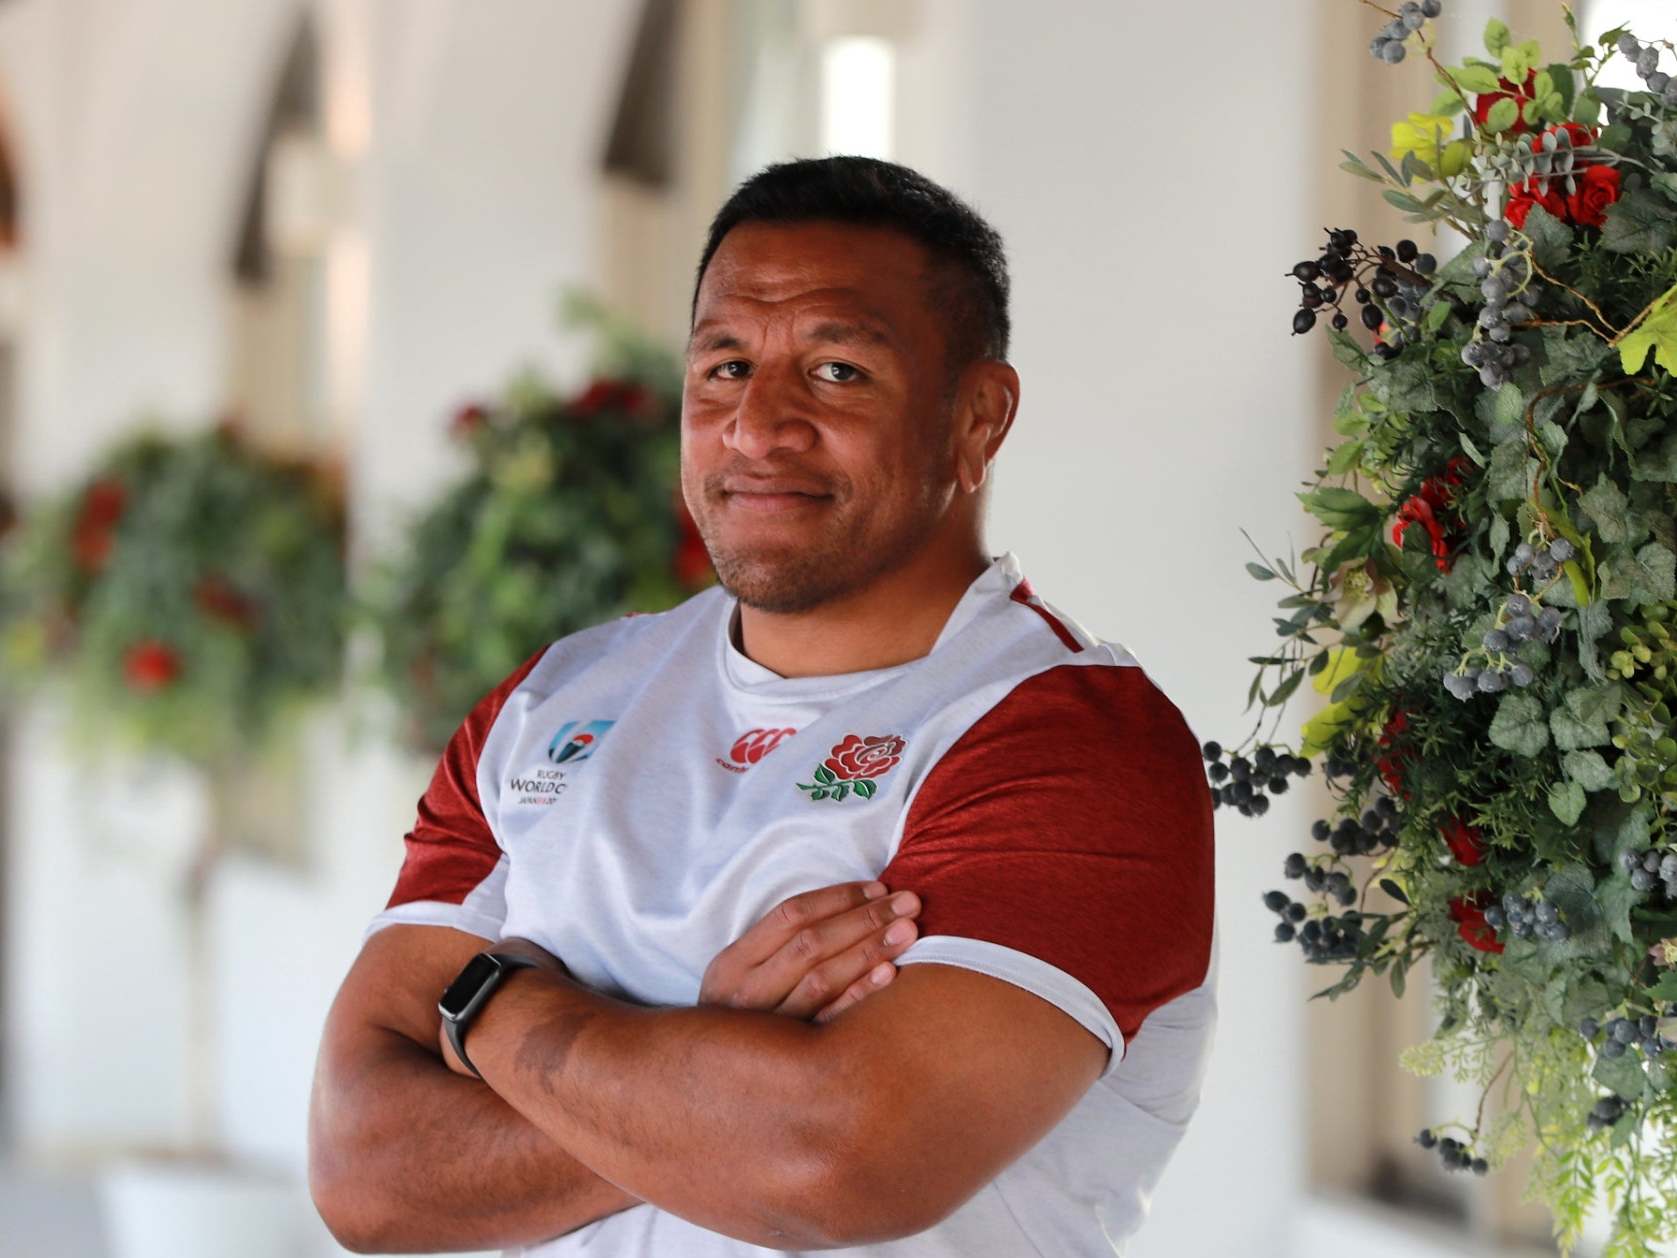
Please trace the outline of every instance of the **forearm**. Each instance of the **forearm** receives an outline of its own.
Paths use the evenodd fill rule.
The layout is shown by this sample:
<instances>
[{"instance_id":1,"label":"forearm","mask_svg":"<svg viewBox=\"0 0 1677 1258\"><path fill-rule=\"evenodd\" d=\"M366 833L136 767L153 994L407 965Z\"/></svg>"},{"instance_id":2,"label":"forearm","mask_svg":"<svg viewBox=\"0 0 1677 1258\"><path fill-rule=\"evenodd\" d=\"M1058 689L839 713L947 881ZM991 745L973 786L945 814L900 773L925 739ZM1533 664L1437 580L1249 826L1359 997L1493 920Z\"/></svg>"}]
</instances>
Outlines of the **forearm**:
<instances>
[{"instance_id":1,"label":"forearm","mask_svg":"<svg viewBox=\"0 0 1677 1258\"><path fill-rule=\"evenodd\" d=\"M435 1052L396 1032L369 1027L355 1053L334 1055L329 1041L317 1077L310 1115L310 1185L323 1218L341 1242L360 1252L426 1252L518 1246L552 1238L641 1201L600 1177L480 1082L451 1074Z\"/></svg>"},{"instance_id":2,"label":"forearm","mask_svg":"<svg viewBox=\"0 0 1677 1258\"><path fill-rule=\"evenodd\" d=\"M762 1010L713 1007L646 1009L605 997L560 974L530 970L512 976L474 1023L467 1045L486 1082L509 1104L594 1171L639 1198L711 1230L774 1249L831 1245L824 1206L834 1176L856 1152L845 1147L850 1079L821 1076L816 1064L824 1027Z\"/></svg>"}]
</instances>

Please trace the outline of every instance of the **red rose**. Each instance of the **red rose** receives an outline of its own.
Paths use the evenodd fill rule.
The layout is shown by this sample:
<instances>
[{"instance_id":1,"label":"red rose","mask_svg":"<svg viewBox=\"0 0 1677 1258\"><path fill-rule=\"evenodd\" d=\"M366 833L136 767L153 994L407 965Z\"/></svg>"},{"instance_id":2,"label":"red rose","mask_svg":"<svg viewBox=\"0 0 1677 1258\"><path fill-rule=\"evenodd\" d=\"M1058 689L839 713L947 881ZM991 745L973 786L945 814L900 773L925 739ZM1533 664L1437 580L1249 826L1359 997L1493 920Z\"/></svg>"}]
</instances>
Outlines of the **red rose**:
<instances>
[{"instance_id":1,"label":"red rose","mask_svg":"<svg viewBox=\"0 0 1677 1258\"><path fill-rule=\"evenodd\" d=\"M100 480L89 486L84 495L78 515L73 527L71 543L75 560L82 569L91 573L99 571L107 560L113 543L112 530L122 515L126 504L126 489L120 482L113 480Z\"/></svg>"},{"instance_id":2,"label":"red rose","mask_svg":"<svg viewBox=\"0 0 1677 1258\"><path fill-rule=\"evenodd\" d=\"M1504 210L1504 219L1523 230L1532 205L1541 205L1549 214L1563 221L1568 217L1565 198L1559 193L1551 180L1540 181L1533 178L1511 187L1509 198Z\"/></svg>"},{"instance_id":3,"label":"red rose","mask_svg":"<svg viewBox=\"0 0 1677 1258\"><path fill-rule=\"evenodd\" d=\"M1483 862L1485 851L1480 830L1463 822L1458 817L1450 817L1441 827L1441 832L1454 857L1464 866L1473 866Z\"/></svg>"},{"instance_id":4,"label":"red rose","mask_svg":"<svg viewBox=\"0 0 1677 1258\"><path fill-rule=\"evenodd\" d=\"M1482 907L1491 899L1487 891L1477 891L1466 897L1454 897L1449 900L1449 916L1458 923L1458 930L1462 939L1477 950L1499 953L1504 952L1504 945L1497 941L1494 930L1486 921Z\"/></svg>"},{"instance_id":5,"label":"red rose","mask_svg":"<svg viewBox=\"0 0 1677 1258\"><path fill-rule=\"evenodd\" d=\"M250 601L220 578L212 575L204 578L195 586L194 595L195 603L206 615L242 629L248 629L254 622L254 608Z\"/></svg>"},{"instance_id":6,"label":"red rose","mask_svg":"<svg viewBox=\"0 0 1677 1258\"><path fill-rule=\"evenodd\" d=\"M1390 789L1407 800L1411 798L1411 793L1404 787L1403 772L1406 763L1414 754L1412 748L1377 757L1376 768ZM1380 747L1390 747L1407 727L1407 713L1400 709L1388 720L1378 740Z\"/></svg>"},{"instance_id":7,"label":"red rose","mask_svg":"<svg viewBox=\"0 0 1677 1258\"><path fill-rule=\"evenodd\" d=\"M655 408L655 400L649 390L636 383L608 378L596 378L583 393L570 404L571 413L578 415L591 415L603 410L621 410L637 418L650 418Z\"/></svg>"},{"instance_id":8,"label":"red rose","mask_svg":"<svg viewBox=\"0 0 1677 1258\"><path fill-rule=\"evenodd\" d=\"M674 575L679 583L688 587L697 587L708 583L713 575L713 568L707 546L683 500L678 493L676 499L679 539L673 561Z\"/></svg>"},{"instance_id":9,"label":"red rose","mask_svg":"<svg viewBox=\"0 0 1677 1258\"><path fill-rule=\"evenodd\" d=\"M872 736L864 738L851 734L833 748L824 765L839 779L845 781L865 780L880 777L897 764L904 746L904 740L896 736Z\"/></svg>"},{"instance_id":10,"label":"red rose","mask_svg":"<svg viewBox=\"0 0 1677 1258\"><path fill-rule=\"evenodd\" d=\"M1598 164L1586 167L1577 177L1577 190L1566 198L1567 213L1574 222L1585 226L1600 227L1605 223L1605 210L1619 198L1620 186L1620 173L1616 167Z\"/></svg>"},{"instance_id":11,"label":"red rose","mask_svg":"<svg viewBox=\"0 0 1677 1258\"><path fill-rule=\"evenodd\" d=\"M1499 78L1500 91L1479 94L1476 98L1473 111L1476 122L1482 128L1486 125L1490 111L1499 100L1512 99L1518 108L1523 110L1523 105L1533 97L1533 88L1537 72L1534 68L1529 73L1523 85L1517 86L1507 78ZM1521 116L1516 121L1505 134L1522 134L1530 129Z\"/></svg>"},{"instance_id":12,"label":"red rose","mask_svg":"<svg viewBox=\"0 0 1677 1258\"><path fill-rule=\"evenodd\" d=\"M481 404L471 403L457 409L450 421L450 433L454 436L464 438L475 432L487 422L488 412Z\"/></svg>"},{"instance_id":13,"label":"red rose","mask_svg":"<svg viewBox=\"0 0 1677 1258\"><path fill-rule=\"evenodd\" d=\"M178 654L164 643L154 640L146 640L130 648L124 658L124 673L128 684L137 691L152 691L167 686L180 674L180 660Z\"/></svg>"}]
</instances>

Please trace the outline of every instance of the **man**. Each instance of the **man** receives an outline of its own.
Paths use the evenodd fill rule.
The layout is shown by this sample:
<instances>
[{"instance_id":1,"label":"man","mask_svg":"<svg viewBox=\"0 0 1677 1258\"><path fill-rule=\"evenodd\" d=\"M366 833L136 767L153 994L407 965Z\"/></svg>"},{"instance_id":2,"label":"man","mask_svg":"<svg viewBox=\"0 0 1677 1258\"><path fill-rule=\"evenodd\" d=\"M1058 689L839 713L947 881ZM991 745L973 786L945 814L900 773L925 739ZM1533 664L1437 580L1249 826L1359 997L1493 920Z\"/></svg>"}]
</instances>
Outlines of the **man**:
<instances>
[{"instance_id":1,"label":"man","mask_svg":"<svg viewBox=\"0 0 1677 1258\"><path fill-rule=\"evenodd\" d=\"M1019 376L1007 362L1007 278L1000 239L968 206L910 169L872 159L835 157L770 166L740 187L714 220L696 279L682 412L682 487L721 582L665 614L628 617L552 642L486 697L459 728L421 805L399 881L330 1013L311 1116L311 1187L339 1238L365 1251L528 1245L526 1255L681 1258L837 1248L876 1255L1109 1255L1143 1222L1150 1193L1196 1107L1216 1015L1212 808L1195 735L1123 646L1096 639L1034 593L1011 552L990 557L981 537L987 473L1018 409ZM918 931L888 986L791 988L789 977L850 958L889 916L862 889L872 879L919 897Z\"/></svg>"}]
</instances>

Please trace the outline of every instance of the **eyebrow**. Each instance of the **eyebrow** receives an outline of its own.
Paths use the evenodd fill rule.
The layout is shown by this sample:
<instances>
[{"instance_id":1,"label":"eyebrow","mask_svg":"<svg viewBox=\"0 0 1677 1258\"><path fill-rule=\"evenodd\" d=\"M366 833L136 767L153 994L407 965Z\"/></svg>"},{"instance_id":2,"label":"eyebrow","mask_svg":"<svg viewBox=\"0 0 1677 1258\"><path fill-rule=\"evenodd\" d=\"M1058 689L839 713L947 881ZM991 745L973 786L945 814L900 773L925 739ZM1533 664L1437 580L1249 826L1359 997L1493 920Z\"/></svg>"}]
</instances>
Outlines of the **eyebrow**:
<instances>
[{"instance_id":1,"label":"eyebrow","mask_svg":"<svg viewBox=\"0 0 1677 1258\"><path fill-rule=\"evenodd\" d=\"M873 344L896 350L896 341L877 323L849 320L827 320L812 326L804 338L810 342L827 344ZM745 344L737 337L721 329L712 321L706 320L695 328L688 345L688 352L707 352L720 349L740 349ZM707 328L714 329L707 335L703 334Z\"/></svg>"}]
</instances>

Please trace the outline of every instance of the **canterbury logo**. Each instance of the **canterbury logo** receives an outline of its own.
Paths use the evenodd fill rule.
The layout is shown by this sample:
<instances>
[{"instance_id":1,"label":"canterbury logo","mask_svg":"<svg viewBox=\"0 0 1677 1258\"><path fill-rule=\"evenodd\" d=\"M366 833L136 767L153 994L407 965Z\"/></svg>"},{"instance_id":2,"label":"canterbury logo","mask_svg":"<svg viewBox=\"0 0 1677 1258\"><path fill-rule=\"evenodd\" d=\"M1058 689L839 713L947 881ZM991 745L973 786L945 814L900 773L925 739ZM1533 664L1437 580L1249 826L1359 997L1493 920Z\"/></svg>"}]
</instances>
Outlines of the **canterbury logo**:
<instances>
[{"instance_id":1,"label":"canterbury logo","mask_svg":"<svg viewBox=\"0 0 1677 1258\"><path fill-rule=\"evenodd\" d=\"M737 765L748 765L756 763L776 747L783 739L796 733L793 728L753 729L741 735L734 743L729 756Z\"/></svg>"}]
</instances>

